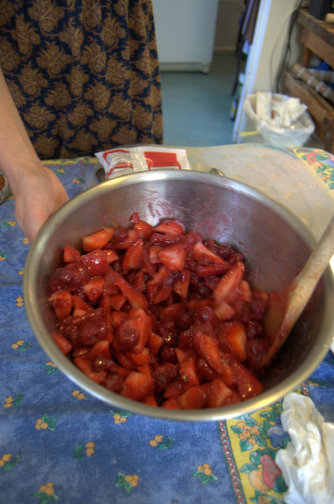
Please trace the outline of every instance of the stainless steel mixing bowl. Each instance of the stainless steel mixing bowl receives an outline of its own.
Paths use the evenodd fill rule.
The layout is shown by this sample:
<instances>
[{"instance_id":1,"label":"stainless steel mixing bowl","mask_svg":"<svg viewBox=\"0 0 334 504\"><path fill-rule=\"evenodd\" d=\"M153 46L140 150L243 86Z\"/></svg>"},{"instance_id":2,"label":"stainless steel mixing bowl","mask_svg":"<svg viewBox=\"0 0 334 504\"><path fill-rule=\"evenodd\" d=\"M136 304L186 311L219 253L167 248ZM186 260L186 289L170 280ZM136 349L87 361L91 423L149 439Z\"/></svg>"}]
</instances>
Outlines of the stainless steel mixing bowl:
<instances>
[{"instance_id":1,"label":"stainless steel mixing bowl","mask_svg":"<svg viewBox=\"0 0 334 504\"><path fill-rule=\"evenodd\" d=\"M158 418L191 421L205 421L239 416L275 402L306 380L326 355L334 333L334 278L332 269L328 267L311 301L278 356L273 366L268 369L264 378L265 391L258 397L236 404L216 409L190 410L173 410L151 407L116 394L90 380L60 351L49 335L55 329L55 320L47 301L47 283L50 275L61 261L63 246L67 243L78 247L82 236L94 232L98 229L113 224L128 226L131 214L137 210L141 218L154 225L164 218L175 218L181 220L187 229L199 231L204 237L211 238L233 245L244 253L250 281L255 288L268 290L279 289L287 284L302 267L314 245L314 239L302 223L293 215L275 202L248 186L214 174L192 171L158 170L128 175L96 185L72 199L48 220L32 245L26 263L24 277L24 300L29 321L37 338L44 350L61 371L78 386L94 396L118 408Z\"/></svg>"}]
</instances>

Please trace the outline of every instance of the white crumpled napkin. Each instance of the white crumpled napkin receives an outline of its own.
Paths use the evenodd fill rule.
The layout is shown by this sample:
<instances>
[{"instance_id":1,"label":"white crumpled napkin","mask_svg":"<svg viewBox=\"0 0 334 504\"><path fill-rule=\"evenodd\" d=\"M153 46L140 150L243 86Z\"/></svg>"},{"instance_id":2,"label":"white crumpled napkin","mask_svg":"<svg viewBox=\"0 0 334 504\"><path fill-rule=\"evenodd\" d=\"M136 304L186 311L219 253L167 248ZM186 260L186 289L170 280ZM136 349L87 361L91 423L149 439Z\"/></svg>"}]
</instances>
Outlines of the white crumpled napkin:
<instances>
[{"instance_id":1,"label":"white crumpled napkin","mask_svg":"<svg viewBox=\"0 0 334 504\"><path fill-rule=\"evenodd\" d=\"M286 504L334 504L334 424L324 421L323 417L317 410L313 402L309 397L295 393L290 393L283 399L283 411L281 415L282 426L289 434L291 439L286 448L278 451L276 455L276 463L280 468L288 488L284 496Z\"/></svg>"}]
</instances>

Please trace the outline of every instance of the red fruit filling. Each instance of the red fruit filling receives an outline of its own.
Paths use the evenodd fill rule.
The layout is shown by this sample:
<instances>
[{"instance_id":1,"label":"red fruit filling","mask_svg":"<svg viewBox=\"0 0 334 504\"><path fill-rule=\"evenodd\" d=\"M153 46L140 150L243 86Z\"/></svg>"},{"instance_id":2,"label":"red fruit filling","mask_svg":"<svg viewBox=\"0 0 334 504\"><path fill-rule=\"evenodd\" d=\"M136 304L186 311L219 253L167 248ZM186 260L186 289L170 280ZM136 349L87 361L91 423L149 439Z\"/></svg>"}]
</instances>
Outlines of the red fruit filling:
<instances>
[{"instance_id":1,"label":"red fruit filling","mask_svg":"<svg viewBox=\"0 0 334 504\"><path fill-rule=\"evenodd\" d=\"M78 368L96 382L121 395L151 405L174 409L193 409L221 407L254 397L264 391L259 377L259 364L267 349L262 322L268 300L267 293L253 289L247 280L244 257L230 246L206 239L196 232L187 232L180 221L168 219L154 227L144 221L135 213L130 219L130 227L110 227L83 237L80 250L66 244L63 253L63 262L52 274L49 280L49 302L57 320L57 329L52 335L53 339Z\"/></svg>"}]
</instances>

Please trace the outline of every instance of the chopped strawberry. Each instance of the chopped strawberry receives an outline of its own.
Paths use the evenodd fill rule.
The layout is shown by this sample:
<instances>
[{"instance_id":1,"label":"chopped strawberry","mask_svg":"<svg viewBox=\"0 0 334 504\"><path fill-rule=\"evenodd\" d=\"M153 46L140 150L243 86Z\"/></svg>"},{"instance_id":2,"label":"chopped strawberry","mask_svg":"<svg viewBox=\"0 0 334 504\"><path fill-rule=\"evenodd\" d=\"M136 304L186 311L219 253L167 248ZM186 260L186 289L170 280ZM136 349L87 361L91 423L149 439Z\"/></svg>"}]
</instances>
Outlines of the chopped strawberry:
<instances>
[{"instance_id":1,"label":"chopped strawberry","mask_svg":"<svg viewBox=\"0 0 334 504\"><path fill-rule=\"evenodd\" d=\"M83 237L82 240L82 248L85 252L89 252L98 249L102 249L109 242L112 237L114 233L114 229L111 225L111 227L103 229L97 232Z\"/></svg>"},{"instance_id":2,"label":"chopped strawberry","mask_svg":"<svg viewBox=\"0 0 334 504\"><path fill-rule=\"evenodd\" d=\"M173 287L174 292L180 296L182 298L187 298L188 294L189 286L190 284L191 272L187 270L183 270L181 273L180 277L174 282Z\"/></svg>"},{"instance_id":3,"label":"chopped strawberry","mask_svg":"<svg viewBox=\"0 0 334 504\"><path fill-rule=\"evenodd\" d=\"M147 278L143 269L141 269L137 271L132 271L132 273L128 276L128 280L138 291L143 292L144 292L146 288Z\"/></svg>"},{"instance_id":4,"label":"chopped strawberry","mask_svg":"<svg viewBox=\"0 0 334 504\"><path fill-rule=\"evenodd\" d=\"M139 239L134 243L127 248L123 256L122 263L122 270L126 272L132 269L138 269L141 267L143 259L143 240Z\"/></svg>"},{"instance_id":5,"label":"chopped strawberry","mask_svg":"<svg viewBox=\"0 0 334 504\"><path fill-rule=\"evenodd\" d=\"M152 264L152 265L160 263L159 253L162 248L161 246L157 245L151 245L148 250L149 259Z\"/></svg>"},{"instance_id":6,"label":"chopped strawberry","mask_svg":"<svg viewBox=\"0 0 334 504\"><path fill-rule=\"evenodd\" d=\"M145 242L143 248L142 252L143 272L146 272L151 278L155 275L156 271L156 267L154 263L152 263L149 252L149 248Z\"/></svg>"},{"instance_id":7,"label":"chopped strawberry","mask_svg":"<svg viewBox=\"0 0 334 504\"><path fill-rule=\"evenodd\" d=\"M180 348L176 348L176 353L177 359L179 366L182 366L183 362L187 359L189 354L185 351Z\"/></svg>"},{"instance_id":8,"label":"chopped strawberry","mask_svg":"<svg viewBox=\"0 0 334 504\"><path fill-rule=\"evenodd\" d=\"M206 405L208 408L212 408L221 407L226 404L228 399L232 394L232 390L228 387L225 384L221 379L217 378L210 382L209 383L207 389L208 393L207 398Z\"/></svg>"},{"instance_id":9,"label":"chopped strawberry","mask_svg":"<svg viewBox=\"0 0 334 504\"><path fill-rule=\"evenodd\" d=\"M215 264L198 264L196 268L196 274L200 277L207 277L220 275L227 272L231 267L229 263L223 264L217 263Z\"/></svg>"},{"instance_id":10,"label":"chopped strawberry","mask_svg":"<svg viewBox=\"0 0 334 504\"><path fill-rule=\"evenodd\" d=\"M110 303L110 307L114 310L120 310L123 306L126 301L126 297L124 295L120 294L114 294L109 297Z\"/></svg>"},{"instance_id":11,"label":"chopped strawberry","mask_svg":"<svg viewBox=\"0 0 334 504\"><path fill-rule=\"evenodd\" d=\"M224 301L228 303L232 300L242 279L244 271L244 264L238 261L225 275L221 277L221 278L214 289L213 294L214 299L218 302Z\"/></svg>"},{"instance_id":12,"label":"chopped strawberry","mask_svg":"<svg viewBox=\"0 0 334 504\"><path fill-rule=\"evenodd\" d=\"M98 276L91 278L83 287L83 289L88 299L88 300L93 302L97 300L103 293L104 285L104 277L102 276Z\"/></svg>"},{"instance_id":13,"label":"chopped strawberry","mask_svg":"<svg viewBox=\"0 0 334 504\"><path fill-rule=\"evenodd\" d=\"M152 331L151 330L148 341L148 348L149 346L151 352L154 356L157 355L163 343L163 340L161 336L156 333Z\"/></svg>"},{"instance_id":14,"label":"chopped strawberry","mask_svg":"<svg viewBox=\"0 0 334 504\"><path fill-rule=\"evenodd\" d=\"M111 312L110 317L112 326L114 329L118 329L125 320L126 320L127 316L125 312L115 310Z\"/></svg>"},{"instance_id":15,"label":"chopped strawberry","mask_svg":"<svg viewBox=\"0 0 334 504\"><path fill-rule=\"evenodd\" d=\"M263 334L263 322L268 304L268 295L261 291L255 291L244 278L244 258L228 246L203 237L197 232L185 232L183 224L174 219L167 219L154 227L142 220L135 211L130 218L131 227L107 228L82 238L83 254L68 243L63 250L63 264L54 271L49 281L49 302L58 319L58 330L52 336L63 352L90 378L113 392L149 405L172 409L217 408L253 397L262 392L263 387L252 371L260 368L268 343Z\"/></svg>"},{"instance_id":16,"label":"chopped strawberry","mask_svg":"<svg viewBox=\"0 0 334 504\"><path fill-rule=\"evenodd\" d=\"M56 316L58 320L62 320L69 316L71 313L73 305L72 294L67 290L60 290L55 292L50 295L48 299L49 303L55 311Z\"/></svg>"},{"instance_id":17,"label":"chopped strawberry","mask_svg":"<svg viewBox=\"0 0 334 504\"><path fill-rule=\"evenodd\" d=\"M162 408L170 409L179 410L181 409L176 399L174 398L168 398L170 399L166 399L161 405Z\"/></svg>"},{"instance_id":18,"label":"chopped strawberry","mask_svg":"<svg viewBox=\"0 0 334 504\"><path fill-rule=\"evenodd\" d=\"M126 356L137 366L143 366L149 363L150 361L150 352L148 347L144 347L142 351L138 353L132 352L126 352Z\"/></svg>"},{"instance_id":19,"label":"chopped strawberry","mask_svg":"<svg viewBox=\"0 0 334 504\"><path fill-rule=\"evenodd\" d=\"M214 307L214 301L211 299L196 299L188 301L188 306L189 310L195 310L199 309L203 307Z\"/></svg>"},{"instance_id":20,"label":"chopped strawberry","mask_svg":"<svg viewBox=\"0 0 334 504\"><path fill-rule=\"evenodd\" d=\"M158 407L158 404L154 396L155 395L152 395L148 396L142 400L143 404L145 404L149 406Z\"/></svg>"},{"instance_id":21,"label":"chopped strawberry","mask_svg":"<svg viewBox=\"0 0 334 504\"><path fill-rule=\"evenodd\" d=\"M104 277L105 280L104 285L104 294L109 296L113 295L120 294L120 290L118 286L115 283L115 272L112 268L108 270Z\"/></svg>"},{"instance_id":22,"label":"chopped strawberry","mask_svg":"<svg viewBox=\"0 0 334 504\"><path fill-rule=\"evenodd\" d=\"M92 367L91 361L87 358L83 357L75 357L73 360L76 366L85 374L92 380L96 382L97 383L101 383L105 380L107 376L107 372L106 370L100 371L94 371Z\"/></svg>"},{"instance_id":23,"label":"chopped strawberry","mask_svg":"<svg viewBox=\"0 0 334 504\"><path fill-rule=\"evenodd\" d=\"M194 335L194 347L196 351L199 356L206 360L210 367L219 374L222 372L222 367L218 343L216 339L209 336L199 331Z\"/></svg>"},{"instance_id":24,"label":"chopped strawberry","mask_svg":"<svg viewBox=\"0 0 334 504\"><path fill-rule=\"evenodd\" d=\"M232 368L231 363L231 359L230 355L222 353L221 354L221 360L222 370L220 374L220 377L223 381L228 387L235 387L237 380L237 378Z\"/></svg>"},{"instance_id":25,"label":"chopped strawberry","mask_svg":"<svg viewBox=\"0 0 334 504\"><path fill-rule=\"evenodd\" d=\"M53 339L58 346L62 352L63 354L67 355L72 349L72 344L66 337L59 333L52 333L51 335Z\"/></svg>"},{"instance_id":26,"label":"chopped strawberry","mask_svg":"<svg viewBox=\"0 0 334 504\"><path fill-rule=\"evenodd\" d=\"M182 381L190 385L195 386L200 384L200 383L196 370L196 365L194 356L189 355L185 358L180 366L179 372L179 376Z\"/></svg>"},{"instance_id":27,"label":"chopped strawberry","mask_svg":"<svg viewBox=\"0 0 334 504\"><path fill-rule=\"evenodd\" d=\"M101 312L96 309L93 313L83 318L81 322L78 327L78 334L79 342L83 345L91 346L95 344L98 340L107 339L109 331L108 326Z\"/></svg>"},{"instance_id":28,"label":"chopped strawberry","mask_svg":"<svg viewBox=\"0 0 334 504\"><path fill-rule=\"evenodd\" d=\"M206 401L206 392L204 388L200 386L192 386L186 391L182 394L176 397L176 399L182 410L183 409L202 409Z\"/></svg>"},{"instance_id":29,"label":"chopped strawberry","mask_svg":"<svg viewBox=\"0 0 334 504\"><path fill-rule=\"evenodd\" d=\"M108 252L104 250L95 250L81 256L80 261L83 267L87 273L89 277L97 276L99 275L103 275L108 272L110 268L109 263Z\"/></svg>"},{"instance_id":30,"label":"chopped strawberry","mask_svg":"<svg viewBox=\"0 0 334 504\"><path fill-rule=\"evenodd\" d=\"M76 295L72 295L73 307L73 312L72 316L75 317L80 317L80 316L92 313L94 310L90 304L80 297Z\"/></svg>"},{"instance_id":31,"label":"chopped strawberry","mask_svg":"<svg viewBox=\"0 0 334 504\"><path fill-rule=\"evenodd\" d=\"M160 313L160 318L161 322L163 322L168 320L177 321L183 316L185 312L185 308L183 303L182 302L178 302L167 306L162 309Z\"/></svg>"},{"instance_id":32,"label":"chopped strawberry","mask_svg":"<svg viewBox=\"0 0 334 504\"><path fill-rule=\"evenodd\" d=\"M135 229L131 229L127 230L120 226L115 229L115 232L113 236L113 242L115 245L117 249L126 249L134 243L138 238L138 234L136 230Z\"/></svg>"},{"instance_id":33,"label":"chopped strawberry","mask_svg":"<svg viewBox=\"0 0 334 504\"><path fill-rule=\"evenodd\" d=\"M68 244L67 243L64 247L63 252L63 259L64 263L70 263L77 262L80 258L80 254L79 250Z\"/></svg>"},{"instance_id":34,"label":"chopped strawberry","mask_svg":"<svg viewBox=\"0 0 334 504\"><path fill-rule=\"evenodd\" d=\"M119 258L118 254L113 250L111 249L107 249L105 248L104 250L106 253L107 260L109 264L110 264L118 260Z\"/></svg>"},{"instance_id":35,"label":"chopped strawberry","mask_svg":"<svg viewBox=\"0 0 334 504\"><path fill-rule=\"evenodd\" d=\"M163 247L175 244L180 242L181 238L179 235L172 235L154 232L151 236L150 239L150 243L152 244L159 245Z\"/></svg>"},{"instance_id":36,"label":"chopped strawberry","mask_svg":"<svg viewBox=\"0 0 334 504\"><path fill-rule=\"evenodd\" d=\"M169 362L167 362L160 364L154 364L154 375L155 385L156 391L166 393L167 390L176 383L181 383L179 382L175 382L178 374L178 370L176 365ZM180 394L180 392L185 390L185 389L183 383L181 388L176 385L174 392L171 389L170 392L171 396Z\"/></svg>"},{"instance_id":37,"label":"chopped strawberry","mask_svg":"<svg viewBox=\"0 0 334 504\"><path fill-rule=\"evenodd\" d=\"M102 357L102 356L109 359L111 358L110 347L110 341L108 340L99 340L92 346L87 354L88 358L91 360L98 356Z\"/></svg>"},{"instance_id":38,"label":"chopped strawberry","mask_svg":"<svg viewBox=\"0 0 334 504\"><path fill-rule=\"evenodd\" d=\"M233 353L236 358L241 362L245 360L247 355L246 346L247 340L246 329L244 325L240 322L236 320L231 321L223 323L216 332L216 336L218 339L220 348L225 352L229 353Z\"/></svg>"},{"instance_id":39,"label":"chopped strawberry","mask_svg":"<svg viewBox=\"0 0 334 504\"><path fill-rule=\"evenodd\" d=\"M146 297L140 292L136 289L128 282L121 275L115 271L112 271L113 278L114 284L118 286L122 293L127 299L132 308L138 308L147 309L148 303Z\"/></svg>"},{"instance_id":40,"label":"chopped strawberry","mask_svg":"<svg viewBox=\"0 0 334 504\"><path fill-rule=\"evenodd\" d=\"M153 227L145 221L139 220L134 226L134 228L140 238L149 239L151 235L154 231Z\"/></svg>"},{"instance_id":41,"label":"chopped strawberry","mask_svg":"<svg viewBox=\"0 0 334 504\"><path fill-rule=\"evenodd\" d=\"M153 376L153 372L151 364L144 364L142 365L138 365L137 367L137 371L148 375L151 376Z\"/></svg>"},{"instance_id":42,"label":"chopped strawberry","mask_svg":"<svg viewBox=\"0 0 334 504\"><path fill-rule=\"evenodd\" d=\"M253 297L250 285L246 280L241 280L239 287L240 295L241 299L246 303L251 303Z\"/></svg>"},{"instance_id":43,"label":"chopped strawberry","mask_svg":"<svg viewBox=\"0 0 334 504\"><path fill-rule=\"evenodd\" d=\"M158 255L161 261L169 271L182 271L185 265L186 253L182 243L178 243L173 245L169 245L161 249Z\"/></svg>"},{"instance_id":44,"label":"chopped strawberry","mask_svg":"<svg viewBox=\"0 0 334 504\"><path fill-rule=\"evenodd\" d=\"M242 400L248 399L256 396L260 394L263 390L263 386L261 382L242 364L235 360L231 360L231 367L235 376L237 384L238 390Z\"/></svg>"},{"instance_id":45,"label":"chopped strawberry","mask_svg":"<svg viewBox=\"0 0 334 504\"><path fill-rule=\"evenodd\" d=\"M229 265L226 261L216 254L202 243L203 242L199 241L197 242L196 242L193 248L193 253L194 259L200 262L205 262L205 264L216 263L229 267Z\"/></svg>"},{"instance_id":46,"label":"chopped strawberry","mask_svg":"<svg viewBox=\"0 0 334 504\"><path fill-rule=\"evenodd\" d=\"M124 352L114 350L114 356L116 360L122 368L127 370L128 372L136 370L136 364L130 359L127 356Z\"/></svg>"},{"instance_id":47,"label":"chopped strawberry","mask_svg":"<svg viewBox=\"0 0 334 504\"><path fill-rule=\"evenodd\" d=\"M184 233L184 227L182 223L177 220L175 220L167 219L163 221L158 225L154 227L154 231L160 233L172 235L183 235Z\"/></svg>"},{"instance_id":48,"label":"chopped strawberry","mask_svg":"<svg viewBox=\"0 0 334 504\"><path fill-rule=\"evenodd\" d=\"M140 373L136 371L131 371L127 377L125 378L121 394L122 395L128 398L139 401L153 394L154 389L154 383L153 378L144 373Z\"/></svg>"},{"instance_id":49,"label":"chopped strawberry","mask_svg":"<svg viewBox=\"0 0 334 504\"><path fill-rule=\"evenodd\" d=\"M159 290L163 288L165 289L171 287L172 283L172 278L171 274L166 267L162 265L152 279L147 282L146 291L146 296L149 302L149 303L153 303L156 298L156 295ZM168 295L167 297L164 299L167 299Z\"/></svg>"},{"instance_id":50,"label":"chopped strawberry","mask_svg":"<svg viewBox=\"0 0 334 504\"><path fill-rule=\"evenodd\" d=\"M168 300L171 294L173 289L171 285L170 287L168 287L157 289L154 295L152 302L154 304L158 304Z\"/></svg>"},{"instance_id":51,"label":"chopped strawberry","mask_svg":"<svg viewBox=\"0 0 334 504\"><path fill-rule=\"evenodd\" d=\"M103 382L103 386L115 393L120 393L123 387L124 380L123 376L119 373L108 373L108 375L107 376Z\"/></svg>"},{"instance_id":52,"label":"chopped strawberry","mask_svg":"<svg viewBox=\"0 0 334 504\"><path fill-rule=\"evenodd\" d=\"M180 395L184 393L189 387L189 385L182 381L178 379L170 383L165 390L163 394L163 395L166 399L171 398L175 398Z\"/></svg>"},{"instance_id":53,"label":"chopped strawberry","mask_svg":"<svg viewBox=\"0 0 334 504\"><path fill-rule=\"evenodd\" d=\"M128 314L128 316L119 328L117 335L117 340L121 349L137 353L141 353L146 345L149 339L152 328L152 322L150 317L143 309L132 309Z\"/></svg>"},{"instance_id":54,"label":"chopped strawberry","mask_svg":"<svg viewBox=\"0 0 334 504\"><path fill-rule=\"evenodd\" d=\"M235 310L231 305L224 301L220 301L216 307L215 306L215 311L216 315L220 321L223 321L228 320L234 317L236 312L235 311Z\"/></svg>"}]
</instances>

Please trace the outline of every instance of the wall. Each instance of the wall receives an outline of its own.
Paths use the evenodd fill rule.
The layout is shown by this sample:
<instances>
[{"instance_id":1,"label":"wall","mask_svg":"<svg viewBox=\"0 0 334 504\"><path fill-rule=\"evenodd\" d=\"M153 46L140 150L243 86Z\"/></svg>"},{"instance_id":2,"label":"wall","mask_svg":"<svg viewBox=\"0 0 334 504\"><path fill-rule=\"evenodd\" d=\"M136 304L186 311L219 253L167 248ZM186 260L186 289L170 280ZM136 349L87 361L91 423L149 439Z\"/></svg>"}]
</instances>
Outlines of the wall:
<instances>
[{"instance_id":1,"label":"wall","mask_svg":"<svg viewBox=\"0 0 334 504\"><path fill-rule=\"evenodd\" d=\"M215 52L228 53L234 52L236 48L239 30L239 23L244 7L244 0L219 0L218 8L216 29L214 43L214 48Z\"/></svg>"}]
</instances>

